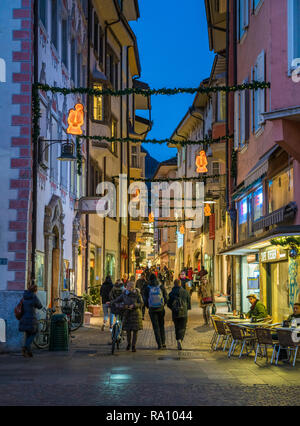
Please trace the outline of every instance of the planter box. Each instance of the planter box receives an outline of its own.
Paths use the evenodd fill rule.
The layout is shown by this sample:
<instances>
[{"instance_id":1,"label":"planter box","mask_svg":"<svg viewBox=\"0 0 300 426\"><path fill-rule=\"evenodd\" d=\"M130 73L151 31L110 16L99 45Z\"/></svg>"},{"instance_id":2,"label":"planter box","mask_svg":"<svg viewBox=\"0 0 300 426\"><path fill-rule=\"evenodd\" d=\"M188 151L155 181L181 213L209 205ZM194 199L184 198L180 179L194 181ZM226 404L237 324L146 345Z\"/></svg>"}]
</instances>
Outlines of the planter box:
<instances>
[{"instance_id":1,"label":"planter box","mask_svg":"<svg viewBox=\"0 0 300 426\"><path fill-rule=\"evenodd\" d=\"M90 320L92 316L92 313L90 312L85 312L84 315L84 325L90 325Z\"/></svg>"},{"instance_id":2,"label":"planter box","mask_svg":"<svg viewBox=\"0 0 300 426\"><path fill-rule=\"evenodd\" d=\"M92 313L92 316L95 317L100 317L101 310L101 306L99 305L89 305L87 308L90 313Z\"/></svg>"}]
</instances>

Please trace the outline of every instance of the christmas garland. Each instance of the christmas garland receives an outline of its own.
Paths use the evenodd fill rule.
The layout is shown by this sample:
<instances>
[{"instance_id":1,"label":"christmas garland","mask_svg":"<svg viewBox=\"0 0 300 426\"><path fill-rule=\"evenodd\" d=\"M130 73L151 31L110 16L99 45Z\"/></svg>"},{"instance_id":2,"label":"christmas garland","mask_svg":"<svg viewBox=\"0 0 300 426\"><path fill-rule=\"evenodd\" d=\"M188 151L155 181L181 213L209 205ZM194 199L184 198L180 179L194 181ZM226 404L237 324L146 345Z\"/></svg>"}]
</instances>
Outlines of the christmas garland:
<instances>
[{"instance_id":1,"label":"christmas garland","mask_svg":"<svg viewBox=\"0 0 300 426\"><path fill-rule=\"evenodd\" d=\"M206 179L211 179L218 178L223 176L227 176L224 174L215 174L213 175L200 175L197 177L188 177L168 178L163 178L155 179L147 178L149 179L141 178L130 178L130 181L135 182L172 182L172 181L176 182L183 181L181 182L191 181L195 181L197 182L202 181L206 181ZM119 176L113 176L112 178L113 180L119 178Z\"/></svg>"},{"instance_id":2,"label":"christmas garland","mask_svg":"<svg viewBox=\"0 0 300 426\"><path fill-rule=\"evenodd\" d=\"M83 135L79 137L83 139L88 139L98 141L102 141L102 140L106 141L110 143L114 142L127 143L129 142L134 143L141 143L145 144L149 143L154 144L162 144L166 143L171 144L183 146L190 145L208 145L216 143L220 143L229 140L233 138L233 136L224 136L217 138L206 138L199 140L194 141L190 140L179 141L169 138L159 140L155 139L144 139L146 140L139 139L135 139L127 137L125 138L117 138L102 136L89 136Z\"/></svg>"},{"instance_id":3,"label":"christmas garland","mask_svg":"<svg viewBox=\"0 0 300 426\"><path fill-rule=\"evenodd\" d=\"M127 88L122 90L105 89L101 90L83 87L75 88L64 88L38 83L34 84L34 88L46 92L59 93L64 95L73 94L86 94L90 96L105 96L107 95L117 97L129 95L133 94L140 95L147 97L154 95L162 95L191 94L199 93L204 94L223 92L227 93L248 90L254 90L270 88L270 83L268 82L252 81L254 82L230 86L221 86L205 87L201 86L196 88L177 88L171 89L169 88L153 89Z\"/></svg>"},{"instance_id":4,"label":"christmas garland","mask_svg":"<svg viewBox=\"0 0 300 426\"><path fill-rule=\"evenodd\" d=\"M300 247L300 237L280 237L272 239L271 240L271 244L274 245L281 246L285 248Z\"/></svg>"}]
</instances>

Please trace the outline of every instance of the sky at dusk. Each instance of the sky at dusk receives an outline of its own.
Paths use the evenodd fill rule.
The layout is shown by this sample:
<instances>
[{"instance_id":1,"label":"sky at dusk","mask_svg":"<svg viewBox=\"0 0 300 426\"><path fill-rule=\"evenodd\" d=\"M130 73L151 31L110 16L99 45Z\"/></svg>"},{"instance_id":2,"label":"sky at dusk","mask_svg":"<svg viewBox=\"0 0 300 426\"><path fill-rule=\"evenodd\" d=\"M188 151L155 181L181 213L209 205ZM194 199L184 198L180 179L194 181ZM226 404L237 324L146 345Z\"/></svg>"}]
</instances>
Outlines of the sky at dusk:
<instances>
[{"instance_id":1,"label":"sky at dusk","mask_svg":"<svg viewBox=\"0 0 300 426\"><path fill-rule=\"evenodd\" d=\"M137 22L130 22L137 37L142 70L141 81L148 83L151 88L197 87L202 80L210 75L214 55L209 50L207 25L204 0L187 0L183 2L179 0L140 0L139 4L141 16ZM193 102L194 95L179 95L172 96L160 95L152 96L152 118L154 125L152 130L147 137L158 139L169 138ZM176 154L176 149L171 149L166 146L145 144L144 146L154 158L160 161L170 158ZM138 115L149 116L139 112Z\"/></svg>"}]
</instances>

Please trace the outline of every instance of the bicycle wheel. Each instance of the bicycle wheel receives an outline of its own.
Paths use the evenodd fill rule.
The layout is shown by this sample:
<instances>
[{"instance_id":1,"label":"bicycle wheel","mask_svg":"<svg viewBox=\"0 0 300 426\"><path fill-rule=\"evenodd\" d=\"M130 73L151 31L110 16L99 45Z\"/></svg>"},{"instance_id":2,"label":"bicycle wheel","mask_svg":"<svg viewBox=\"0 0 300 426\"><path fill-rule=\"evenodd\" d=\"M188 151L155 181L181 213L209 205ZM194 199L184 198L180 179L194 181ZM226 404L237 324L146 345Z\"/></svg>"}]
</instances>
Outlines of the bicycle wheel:
<instances>
[{"instance_id":1,"label":"bicycle wheel","mask_svg":"<svg viewBox=\"0 0 300 426\"><path fill-rule=\"evenodd\" d=\"M112 355L114 354L115 348L118 341L119 331L118 323L117 325L116 323L113 327L112 334Z\"/></svg>"},{"instance_id":2,"label":"bicycle wheel","mask_svg":"<svg viewBox=\"0 0 300 426\"><path fill-rule=\"evenodd\" d=\"M83 317L82 312L76 309L77 310L73 310L71 316L71 331L75 331L81 327L83 323Z\"/></svg>"},{"instance_id":3,"label":"bicycle wheel","mask_svg":"<svg viewBox=\"0 0 300 426\"><path fill-rule=\"evenodd\" d=\"M42 319L38 321L38 330L33 343L39 349L44 349L48 347L50 342L50 332L48 328L48 324L47 320L43 319Z\"/></svg>"}]
</instances>

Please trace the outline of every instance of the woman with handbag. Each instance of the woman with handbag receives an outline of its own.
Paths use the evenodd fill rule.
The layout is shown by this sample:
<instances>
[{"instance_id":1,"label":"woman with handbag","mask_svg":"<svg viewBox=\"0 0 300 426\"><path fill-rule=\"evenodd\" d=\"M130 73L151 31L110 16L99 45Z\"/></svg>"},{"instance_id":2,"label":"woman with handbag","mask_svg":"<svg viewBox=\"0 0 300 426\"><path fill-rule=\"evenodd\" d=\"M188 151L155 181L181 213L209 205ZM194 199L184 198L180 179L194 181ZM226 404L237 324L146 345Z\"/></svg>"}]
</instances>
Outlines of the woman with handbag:
<instances>
[{"instance_id":1,"label":"woman with handbag","mask_svg":"<svg viewBox=\"0 0 300 426\"><path fill-rule=\"evenodd\" d=\"M22 349L22 353L24 357L32 357L31 345L36 335L38 327L38 323L35 310L43 307L40 301L36 295L38 289L36 285L31 285L28 290L24 291L23 300L23 311L22 316L20 320L19 327L19 331L25 333L25 345Z\"/></svg>"},{"instance_id":2,"label":"woman with handbag","mask_svg":"<svg viewBox=\"0 0 300 426\"><path fill-rule=\"evenodd\" d=\"M127 350L131 350L129 349L132 348L132 352L136 352L136 345L137 341L138 331L143 329L142 314L141 310L143 303L142 297L139 290L135 288L135 282L129 281L126 288L122 294L114 300L111 301L110 304L124 304L125 309L123 316L123 330L127 332Z\"/></svg>"},{"instance_id":3,"label":"woman with handbag","mask_svg":"<svg viewBox=\"0 0 300 426\"><path fill-rule=\"evenodd\" d=\"M211 284L208 279L208 272L204 271L201 278L198 294L199 298L200 306L203 310L203 316L205 324L206 325L210 324L209 323L210 313L210 309L214 302L214 298L213 291Z\"/></svg>"}]
</instances>

